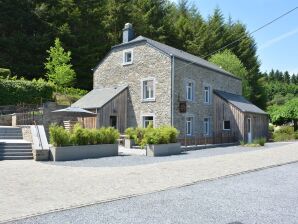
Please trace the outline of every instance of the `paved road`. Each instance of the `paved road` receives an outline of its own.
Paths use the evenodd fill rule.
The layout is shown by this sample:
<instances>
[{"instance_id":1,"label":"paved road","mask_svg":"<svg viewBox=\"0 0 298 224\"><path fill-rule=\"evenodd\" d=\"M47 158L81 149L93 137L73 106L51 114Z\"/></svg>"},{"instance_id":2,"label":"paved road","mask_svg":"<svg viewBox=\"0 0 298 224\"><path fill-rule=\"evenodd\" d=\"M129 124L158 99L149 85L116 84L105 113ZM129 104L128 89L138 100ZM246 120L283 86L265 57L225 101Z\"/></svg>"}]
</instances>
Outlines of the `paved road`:
<instances>
[{"instance_id":1,"label":"paved road","mask_svg":"<svg viewBox=\"0 0 298 224\"><path fill-rule=\"evenodd\" d=\"M249 223L276 224L281 223L294 224L298 224L298 163L292 164L221 179L215 181L205 182L189 186L122 200L54 213L22 220L14 223L20 224L47 223L76 223L80 224L85 223L118 224L132 223L153 224L183 223L226 224L251 224Z\"/></svg>"}]
</instances>

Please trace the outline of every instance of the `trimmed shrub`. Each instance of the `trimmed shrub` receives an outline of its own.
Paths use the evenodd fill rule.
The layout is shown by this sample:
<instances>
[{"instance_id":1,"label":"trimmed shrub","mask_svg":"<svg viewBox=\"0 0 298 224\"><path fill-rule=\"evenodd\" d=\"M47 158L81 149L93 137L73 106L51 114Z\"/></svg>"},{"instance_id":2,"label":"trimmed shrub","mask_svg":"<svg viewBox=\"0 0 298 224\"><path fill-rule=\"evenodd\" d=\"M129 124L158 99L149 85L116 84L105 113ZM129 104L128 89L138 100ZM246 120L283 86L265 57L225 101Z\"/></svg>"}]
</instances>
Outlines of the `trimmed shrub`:
<instances>
[{"instance_id":1,"label":"trimmed shrub","mask_svg":"<svg viewBox=\"0 0 298 224\"><path fill-rule=\"evenodd\" d=\"M22 78L20 79L13 78L9 79L8 78L4 78L0 76L0 105L12 105L20 103L30 103L28 104L40 103L42 98L43 101L48 100L52 100L53 90L54 90L53 86L46 82L45 80L41 79L29 81Z\"/></svg>"},{"instance_id":2,"label":"trimmed shrub","mask_svg":"<svg viewBox=\"0 0 298 224\"><path fill-rule=\"evenodd\" d=\"M71 132L69 132L62 127L57 125L51 125L50 128L50 139L51 143L55 146L80 145L84 145L105 144L115 144L120 135L117 129L115 129L111 127L96 129L88 129L82 128L80 124L79 123L75 125L75 126Z\"/></svg>"},{"instance_id":3,"label":"trimmed shrub","mask_svg":"<svg viewBox=\"0 0 298 224\"><path fill-rule=\"evenodd\" d=\"M179 135L179 131L175 128L170 126L160 126L162 127L154 128L146 128L144 135L144 137L142 140L141 145L144 146L148 144L163 144L176 143L177 141L177 136Z\"/></svg>"},{"instance_id":4,"label":"trimmed shrub","mask_svg":"<svg viewBox=\"0 0 298 224\"><path fill-rule=\"evenodd\" d=\"M55 124L51 124L49 128L50 138L50 143L55 146L66 146L71 144L70 137L70 133L62 127Z\"/></svg>"}]
</instances>

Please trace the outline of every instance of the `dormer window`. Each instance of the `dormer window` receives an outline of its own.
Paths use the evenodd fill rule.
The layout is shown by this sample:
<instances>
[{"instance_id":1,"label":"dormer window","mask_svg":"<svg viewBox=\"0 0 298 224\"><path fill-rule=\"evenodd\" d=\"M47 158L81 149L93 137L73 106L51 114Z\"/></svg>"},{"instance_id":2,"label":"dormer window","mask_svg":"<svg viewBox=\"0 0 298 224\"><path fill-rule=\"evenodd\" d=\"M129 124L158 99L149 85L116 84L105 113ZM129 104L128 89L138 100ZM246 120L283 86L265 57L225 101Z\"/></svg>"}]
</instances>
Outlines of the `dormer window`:
<instances>
[{"instance_id":1,"label":"dormer window","mask_svg":"<svg viewBox=\"0 0 298 224\"><path fill-rule=\"evenodd\" d=\"M132 64L133 62L133 51L131 50L127 50L123 51L123 65L125 65Z\"/></svg>"}]
</instances>

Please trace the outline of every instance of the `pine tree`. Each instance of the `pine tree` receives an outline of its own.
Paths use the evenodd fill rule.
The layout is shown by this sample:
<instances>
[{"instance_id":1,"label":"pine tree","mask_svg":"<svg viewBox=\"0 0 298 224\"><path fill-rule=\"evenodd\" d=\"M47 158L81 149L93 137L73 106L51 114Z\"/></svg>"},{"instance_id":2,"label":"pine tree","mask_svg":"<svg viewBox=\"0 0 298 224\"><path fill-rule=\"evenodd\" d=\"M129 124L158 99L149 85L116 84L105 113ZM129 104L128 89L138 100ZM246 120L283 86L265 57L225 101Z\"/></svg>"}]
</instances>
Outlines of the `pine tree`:
<instances>
[{"instance_id":1,"label":"pine tree","mask_svg":"<svg viewBox=\"0 0 298 224\"><path fill-rule=\"evenodd\" d=\"M283 81L288 84L290 84L290 78L291 78L288 72L289 71L285 71L283 75L284 80Z\"/></svg>"},{"instance_id":2,"label":"pine tree","mask_svg":"<svg viewBox=\"0 0 298 224\"><path fill-rule=\"evenodd\" d=\"M70 63L71 57L71 51L65 52L58 37L55 40L54 47L51 47L47 52L49 55L45 64L46 73L49 80L56 84L58 86L63 87L67 87L72 85L75 79L75 73Z\"/></svg>"}]
</instances>

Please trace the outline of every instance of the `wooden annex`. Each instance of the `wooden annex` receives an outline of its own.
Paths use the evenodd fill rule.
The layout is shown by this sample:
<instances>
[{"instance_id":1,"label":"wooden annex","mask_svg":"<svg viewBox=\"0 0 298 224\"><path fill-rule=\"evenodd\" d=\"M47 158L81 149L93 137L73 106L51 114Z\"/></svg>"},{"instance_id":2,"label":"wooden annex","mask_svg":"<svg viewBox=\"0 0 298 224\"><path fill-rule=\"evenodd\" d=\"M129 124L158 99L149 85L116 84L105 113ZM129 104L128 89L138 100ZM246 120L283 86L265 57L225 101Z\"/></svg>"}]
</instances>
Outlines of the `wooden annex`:
<instances>
[{"instance_id":1,"label":"wooden annex","mask_svg":"<svg viewBox=\"0 0 298 224\"><path fill-rule=\"evenodd\" d=\"M238 140L243 140L246 142L250 142L257 138L263 137L267 138L268 132L268 116L265 112L249 102L244 97L225 92L219 91L214 91L213 103L214 109L214 118L213 127L216 134L228 135L232 134L236 136Z\"/></svg>"}]
</instances>

